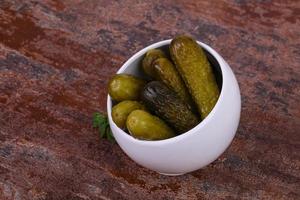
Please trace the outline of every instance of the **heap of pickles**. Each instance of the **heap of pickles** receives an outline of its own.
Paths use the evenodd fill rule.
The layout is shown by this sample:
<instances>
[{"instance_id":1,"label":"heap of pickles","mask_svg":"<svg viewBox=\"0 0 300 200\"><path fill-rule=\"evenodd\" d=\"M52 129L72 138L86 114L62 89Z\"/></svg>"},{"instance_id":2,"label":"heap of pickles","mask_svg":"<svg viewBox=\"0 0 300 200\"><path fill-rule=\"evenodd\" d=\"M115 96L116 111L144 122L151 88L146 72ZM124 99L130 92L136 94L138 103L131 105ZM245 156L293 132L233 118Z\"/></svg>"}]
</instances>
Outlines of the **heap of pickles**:
<instances>
[{"instance_id":1,"label":"heap of pickles","mask_svg":"<svg viewBox=\"0 0 300 200\"><path fill-rule=\"evenodd\" d=\"M116 104L112 107L112 118L118 127L129 132L133 137L144 140L160 140L170 138L188 131L194 127L210 113L216 103L219 96L219 91L213 71L204 51L192 37L182 35L173 39L169 47L171 60L161 49L152 49L148 51L143 59L141 67L151 81L147 81L137 77L127 74L117 74L109 81L109 94Z\"/></svg>"}]
</instances>

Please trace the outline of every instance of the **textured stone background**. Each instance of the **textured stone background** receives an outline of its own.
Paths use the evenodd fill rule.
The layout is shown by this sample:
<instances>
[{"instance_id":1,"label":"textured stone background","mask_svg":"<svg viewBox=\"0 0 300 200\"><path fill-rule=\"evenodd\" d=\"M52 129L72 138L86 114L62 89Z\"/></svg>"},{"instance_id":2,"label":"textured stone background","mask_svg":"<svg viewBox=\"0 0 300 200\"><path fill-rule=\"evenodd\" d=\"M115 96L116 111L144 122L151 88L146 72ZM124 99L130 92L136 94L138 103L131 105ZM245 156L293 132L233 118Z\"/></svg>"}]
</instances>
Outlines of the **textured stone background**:
<instances>
[{"instance_id":1,"label":"textured stone background","mask_svg":"<svg viewBox=\"0 0 300 200\"><path fill-rule=\"evenodd\" d=\"M300 104L300 0L277 1L265 0L221 0L207 1L167 0L163 1L97 0L27 0L0 0L0 199L30 200L143 199L265 199L299 199L300 193ZM236 74L240 85L242 96L242 108L241 121L236 137L228 150L216 161L205 168L180 177L165 177L137 165L122 152L118 145L99 138L97 131L91 128L91 116L94 111L106 111L106 86L109 79L130 56L145 46L182 33L187 33L204 42L209 44L225 57Z\"/></svg>"}]
</instances>

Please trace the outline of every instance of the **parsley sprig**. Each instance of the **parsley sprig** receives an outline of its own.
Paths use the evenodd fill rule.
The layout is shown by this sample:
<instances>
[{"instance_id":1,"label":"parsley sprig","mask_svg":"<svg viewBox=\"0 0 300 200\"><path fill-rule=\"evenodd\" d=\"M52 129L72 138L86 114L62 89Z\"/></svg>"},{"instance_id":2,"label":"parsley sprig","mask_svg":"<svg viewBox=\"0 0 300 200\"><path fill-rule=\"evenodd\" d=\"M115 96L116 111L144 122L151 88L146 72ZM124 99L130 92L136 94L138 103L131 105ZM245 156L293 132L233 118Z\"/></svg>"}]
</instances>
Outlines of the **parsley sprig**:
<instances>
[{"instance_id":1,"label":"parsley sprig","mask_svg":"<svg viewBox=\"0 0 300 200\"><path fill-rule=\"evenodd\" d=\"M93 114L93 128L98 128L99 133L101 138L105 138L112 142L115 142L115 140L110 128L107 115L97 112Z\"/></svg>"}]
</instances>

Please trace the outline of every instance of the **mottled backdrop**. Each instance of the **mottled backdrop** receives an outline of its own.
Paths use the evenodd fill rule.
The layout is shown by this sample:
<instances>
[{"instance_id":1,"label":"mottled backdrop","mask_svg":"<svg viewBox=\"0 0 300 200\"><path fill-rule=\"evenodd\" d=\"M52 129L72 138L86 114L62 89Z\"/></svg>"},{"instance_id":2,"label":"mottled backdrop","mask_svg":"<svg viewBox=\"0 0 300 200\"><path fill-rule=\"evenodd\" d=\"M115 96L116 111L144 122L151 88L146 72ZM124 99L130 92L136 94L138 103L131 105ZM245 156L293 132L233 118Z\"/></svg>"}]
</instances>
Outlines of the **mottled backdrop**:
<instances>
[{"instance_id":1,"label":"mottled backdrop","mask_svg":"<svg viewBox=\"0 0 300 200\"><path fill-rule=\"evenodd\" d=\"M0 200L52 200L141 199L145 200L164 199L299 199L300 193L300 5L300 0L248 0L221 0L207 1L167 0L163 1L97 0L5 0L0 0ZM241 121L236 137L228 150L216 161L205 168L180 177L165 177L137 165L122 152L118 145L99 138L97 131L91 128L91 116L94 111L106 112L106 86L109 79L128 58L143 47L158 41L171 38L181 33L187 33L215 48L228 62L237 76L242 94L242 106Z\"/></svg>"}]
</instances>

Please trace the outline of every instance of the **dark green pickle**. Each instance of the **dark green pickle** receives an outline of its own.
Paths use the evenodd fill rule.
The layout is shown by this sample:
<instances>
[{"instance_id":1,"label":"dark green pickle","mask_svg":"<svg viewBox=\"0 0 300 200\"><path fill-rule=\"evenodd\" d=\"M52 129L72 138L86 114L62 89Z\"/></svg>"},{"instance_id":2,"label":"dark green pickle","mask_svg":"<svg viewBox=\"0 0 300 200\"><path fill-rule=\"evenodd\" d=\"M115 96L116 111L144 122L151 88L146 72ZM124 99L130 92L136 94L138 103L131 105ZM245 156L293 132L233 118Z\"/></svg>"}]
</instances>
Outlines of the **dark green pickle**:
<instances>
[{"instance_id":1,"label":"dark green pickle","mask_svg":"<svg viewBox=\"0 0 300 200\"><path fill-rule=\"evenodd\" d=\"M141 97L143 102L148 109L166 122L177 131L178 134L184 133L197 125L199 121L198 117L190 110L188 104L181 99L177 96L175 92L170 89L162 83L158 81L152 81L145 86L142 93Z\"/></svg>"}]
</instances>

